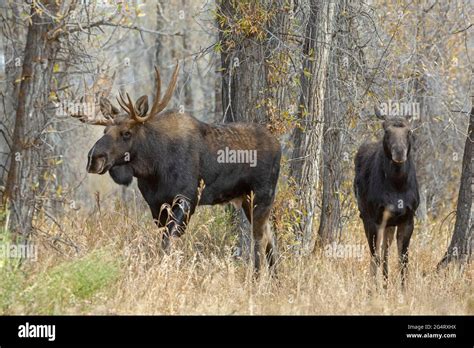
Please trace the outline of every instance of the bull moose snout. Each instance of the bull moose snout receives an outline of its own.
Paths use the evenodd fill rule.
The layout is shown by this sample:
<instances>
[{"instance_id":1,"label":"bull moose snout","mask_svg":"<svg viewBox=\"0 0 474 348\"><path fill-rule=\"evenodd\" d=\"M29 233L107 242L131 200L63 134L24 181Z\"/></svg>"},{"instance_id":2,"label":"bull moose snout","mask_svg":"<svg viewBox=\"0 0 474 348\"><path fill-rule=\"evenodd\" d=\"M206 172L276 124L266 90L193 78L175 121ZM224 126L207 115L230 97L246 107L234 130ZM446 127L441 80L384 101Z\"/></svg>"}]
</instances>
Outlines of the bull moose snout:
<instances>
[{"instance_id":1,"label":"bull moose snout","mask_svg":"<svg viewBox=\"0 0 474 348\"><path fill-rule=\"evenodd\" d=\"M87 170L88 173L93 173L102 174L107 170L103 170L106 168L107 158L104 156L96 156L92 157L88 157Z\"/></svg>"},{"instance_id":2,"label":"bull moose snout","mask_svg":"<svg viewBox=\"0 0 474 348\"><path fill-rule=\"evenodd\" d=\"M87 169L86 167L88 173L105 174L112 165L110 162L109 156L105 150L105 145L102 138L92 147L88 154Z\"/></svg>"}]
</instances>

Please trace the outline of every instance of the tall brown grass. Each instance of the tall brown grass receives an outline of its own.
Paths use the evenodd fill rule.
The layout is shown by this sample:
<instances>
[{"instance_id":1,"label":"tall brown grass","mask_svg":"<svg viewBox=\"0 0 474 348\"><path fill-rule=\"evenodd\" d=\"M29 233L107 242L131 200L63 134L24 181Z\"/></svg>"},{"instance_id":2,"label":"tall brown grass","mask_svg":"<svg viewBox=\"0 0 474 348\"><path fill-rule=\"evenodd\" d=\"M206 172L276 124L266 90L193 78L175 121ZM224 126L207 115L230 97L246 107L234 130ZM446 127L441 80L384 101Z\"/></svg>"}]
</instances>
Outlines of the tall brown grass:
<instances>
[{"instance_id":1,"label":"tall brown grass","mask_svg":"<svg viewBox=\"0 0 474 348\"><path fill-rule=\"evenodd\" d=\"M0 271L3 281L0 287L0 309L5 314L250 314L474 314L474 296L472 284L472 266L461 270L455 267L439 273L435 272L436 263L441 259L451 235L452 225L450 221L434 221L425 226L417 225L411 242L409 276L406 290L401 291L397 268L396 246L392 245L390 259L390 280L387 288L375 287L369 273L369 255L364 234L358 217L354 214L338 244L347 247L346 254L329 254L327 250L319 250L308 256L298 254L287 232L279 230L279 267L277 280L264 275L256 281L253 276L251 264L234 256L233 248L236 242L230 218L223 207L198 208L185 235L173 243L171 254L163 255L159 247L160 238L148 212L124 207L117 202L115 207L102 207L102 211L89 214L77 213L56 224L37 221L40 231L31 242L38 246L39 256L36 261L26 261L21 268L3 263ZM362 248L362 254L350 252Z\"/></svg>"}]
</instances>

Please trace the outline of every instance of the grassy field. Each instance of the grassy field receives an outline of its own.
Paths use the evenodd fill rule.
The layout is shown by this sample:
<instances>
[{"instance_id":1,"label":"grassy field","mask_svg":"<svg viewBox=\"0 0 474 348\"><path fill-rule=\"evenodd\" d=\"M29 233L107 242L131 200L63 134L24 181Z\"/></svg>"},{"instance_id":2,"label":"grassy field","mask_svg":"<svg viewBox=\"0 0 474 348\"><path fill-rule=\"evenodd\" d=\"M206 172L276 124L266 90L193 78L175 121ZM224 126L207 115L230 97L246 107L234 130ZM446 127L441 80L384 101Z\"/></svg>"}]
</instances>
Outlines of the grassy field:
<instances>
[{"instance_id":1,"label":"grassy field","mask_svg":"<svg viewBox=\"0 0 474 348\"><path fill-rule=\"evenodd\" d=\"M37 221L39 231L31 242L38 247L38 259L25 262L20 268L12 259L2 259L0 271L0 310L2 314L263 314L474 314L473 268L461 270L453 268L439 273L434 271L450 239L452 228L452 221L433 221L423 229L417 226L412 240L408 287L401 292L397 270L396 247L392 245L390 260L390 282L387 288L374 289L369 272L369 256L361 223L355 214L339 243L343 249L332 253L327 248L309 256L298 256L284 232L279 230L280 263L278 280L266 276L254 281L250 264L234 258L232 249L236 238L230 227L230 218L222 207L200 208L192 221L187 233L173 245L170 255L160 255L159 239L148 212L140 213L118 206L79 219L71 218L53 226Z\"/></svg>"}]
</instances>

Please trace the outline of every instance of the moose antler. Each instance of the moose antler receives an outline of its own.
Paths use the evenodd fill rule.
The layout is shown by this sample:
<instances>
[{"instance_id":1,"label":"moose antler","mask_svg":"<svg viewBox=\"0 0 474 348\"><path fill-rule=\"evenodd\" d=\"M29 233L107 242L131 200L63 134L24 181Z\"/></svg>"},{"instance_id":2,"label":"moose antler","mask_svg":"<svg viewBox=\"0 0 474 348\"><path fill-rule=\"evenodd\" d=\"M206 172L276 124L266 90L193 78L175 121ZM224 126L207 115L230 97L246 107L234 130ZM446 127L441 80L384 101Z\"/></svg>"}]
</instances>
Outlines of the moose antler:
<instances>
[{"instance_id":1,"label":"moose antler","mask_svg":"<svg viewBox=\"0 0 474 348\"><path fill-rule=\"evenodd\" d=\"M165 93L164 97L160 101L161 85L161 80L159 72L157 68L155 67L156 78L157 82L157 91L156 98L153 105L151 110L150 115L155 115L159 113L166 107L170 100L176 86L178 76L179 68L179 62L177 62L174 70L172 76L171 80Z\"/></svg>"},{"instance_id":2,"label":"moose antler","mask_svg":"<svg viewBox=\"0 0 474 348\"><path fill-rule=\"evenodd\" d=\"M136 111L133 105L133 103L128 93L126 93L127 98L128 102L125 101L122 94L118 93L120 98L116 98L120 106L134 119L139 122L143 122L145 121L147 117L140 117Z\"/></svg>"},{"instance_id":3,"label":"moose antler","mask_svg":"<svg viewBox=\"0 0 474 348\"><path fill-rule=\"evenodd\" d=\"M134 120L140 123L143 123L152 117L158 114L166 107L170 100L176 86L178 76L179 68L179 63L177 62L176 66L173 72L172 77L164 96L161 99L161 79L160 74L157 68L155 66L155 74L157 87L155 100L152 106L151 110L148 114L144 116L140 116L133 104L130 97L127 92L126 96L128 101L128 103L120 93L120 98L116 98L119 104L130 116Z\"/></svg>"},{"instance_id":4,"label":"moose antler","mask_svg":"<svg viewBox=\"0 0 474 348\"><path fill-rule=\"evenodd\" d=\"M100 75L89 88L86 84L85 79L83 79L84 89L85 94L80 100L80 105L76 105L75 110L68 110L69 115L80 120L81 122L89 124L106 126L114 123L113 115L103 115L105 118L97 118L93 114L96 106L98 105L97 100L98 100L102 103L103 99L110 95L115 77L115 71L113 75L110 79L105 73ZM87 110L87 105L94 105L94 109Z\"/></svg>"}]
</instances>

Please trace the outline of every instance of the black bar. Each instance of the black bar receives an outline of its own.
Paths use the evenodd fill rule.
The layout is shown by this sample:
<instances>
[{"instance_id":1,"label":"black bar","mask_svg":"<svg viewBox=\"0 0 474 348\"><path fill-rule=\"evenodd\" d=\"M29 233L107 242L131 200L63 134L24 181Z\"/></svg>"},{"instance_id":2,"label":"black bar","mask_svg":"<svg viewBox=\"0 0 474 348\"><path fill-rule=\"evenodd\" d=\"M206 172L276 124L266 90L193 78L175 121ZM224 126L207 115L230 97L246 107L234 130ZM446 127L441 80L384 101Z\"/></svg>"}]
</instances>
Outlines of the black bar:
<instances>
[{"instance_id":1,"label":"black bar","mask_svg":"<svg viewBox=\"0 0 474 348\"><path fill-rule=\"evenodd\" d=\"M111 344L189 344L195 346L201 344L283 344L293 346L297 344L350 344L398 345L403 344L431 346L440 345L473 347L474 339L474 317L449 316L295 316L120 316L0 316L0 348L18 345L96 344L100 345ZM38 338L19 337L19 327L27 323L37 325L55 325L55 340L50 342L47 337ZM436 337L433 335L453 335L457 337ZM422 335L422 337L411 338L406 335Z\"/></svg>"}]
</instances>

